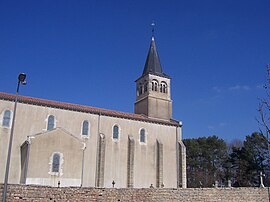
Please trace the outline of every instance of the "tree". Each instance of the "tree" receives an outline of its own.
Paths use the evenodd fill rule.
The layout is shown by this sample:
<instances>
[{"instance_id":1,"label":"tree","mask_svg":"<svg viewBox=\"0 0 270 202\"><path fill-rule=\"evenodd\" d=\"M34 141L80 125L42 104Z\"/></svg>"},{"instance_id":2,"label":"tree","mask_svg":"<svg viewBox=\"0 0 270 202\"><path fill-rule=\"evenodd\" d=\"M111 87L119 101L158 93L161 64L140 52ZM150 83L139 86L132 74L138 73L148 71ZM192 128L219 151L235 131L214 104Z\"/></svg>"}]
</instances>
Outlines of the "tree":
<instances>
[{"instance_id":1,"label":"tree","mask_svg":"<svg viewBox=\"0 0 270 202\"><path fill-rule=\"evenodd\" d=\"M260 132L265 135L265 136L267 140L268 155L270 156L270 144L269 140L270 128L270 90L269 92L270 86L270 66L268 65L266 65L267 73L267 82L264 86L264 87L266 91L266 97L264 98L259 98L260 101L258 110L259 114L259 118L257 118L257 121L261 127L260 128ZM261 129L262 126L265 129ZM270 160L268 163L270 164ZM266 132L263 132L264 131Z\"/></svg>"},{"instance_id":2,"label":"tree","mask_svg":"<svg viewBox=\"0 0 270 202\"><path fill-rule=\"evenodd\" d=\"M251 135L246 137L242 147L233 147L232 150L229 161L231 162L231 175L232 182L234 186L259 186L260 184L259 177L259 173L262 172L266 174L265 179L265 185L269 186L269 165L268 160L269 162L268 147L268 141L266 137L260 133L256 132Z\"/></svg>"},{"instance_id":3,"label":"tree","mask_svg":"<svg viewBox=\"0 0 270 202\"><path fill-rule=\"evenodd\" d=\"M220 139L216 136L212 136L208 137L203 137L195 139L184 139L184 143L187 149L187 175L188 187L212 187L216 180L221 181L225 181L225 164L227 159L227 146L224 140Z\"/></svg>"},{"instance_id":4,"label":"tree","mask_svg":"<svg viewBox=\"0 0 270 202\"><path fill-rule=\"evenodd\" d=\"M245 137L245 141L235 140L227 145L224 140L220 139L216 136L204 137L183 140L186 146L187 156L187 177L188 187L212 187L215 181L225 184L228 180L232 180L232 186L239 186L243 187L260 186L259 173L262 172L265 174L264 181L264 186L270 186L270 171L268 149L268 139L261 133L255 132Z\"/></svg>"}]
</instances>

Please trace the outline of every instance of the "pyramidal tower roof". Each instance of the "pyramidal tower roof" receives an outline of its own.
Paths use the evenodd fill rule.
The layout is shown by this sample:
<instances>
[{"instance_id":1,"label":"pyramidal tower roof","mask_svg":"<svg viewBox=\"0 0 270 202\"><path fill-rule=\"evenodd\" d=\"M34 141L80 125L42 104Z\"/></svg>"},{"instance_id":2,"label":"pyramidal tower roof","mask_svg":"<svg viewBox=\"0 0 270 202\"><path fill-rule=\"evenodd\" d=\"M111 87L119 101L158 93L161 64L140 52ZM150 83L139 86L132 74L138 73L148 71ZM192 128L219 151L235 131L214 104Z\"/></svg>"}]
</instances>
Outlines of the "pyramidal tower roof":
<instances>
[{"instance_id":1,"label":"pyramidal tower roof","mask_svg":"<svg viewBox=\"0 0 270 202\"><path fill-rule=\"evenodd\" d=\"M161 66L160 61L157 50L155 42L154 36L152 36L151 42L147 57L144 68L142 76L143 76L150 73L156 75L161 76L168 77L168 75L164 74Z\"/></svg>"}]
</instances>

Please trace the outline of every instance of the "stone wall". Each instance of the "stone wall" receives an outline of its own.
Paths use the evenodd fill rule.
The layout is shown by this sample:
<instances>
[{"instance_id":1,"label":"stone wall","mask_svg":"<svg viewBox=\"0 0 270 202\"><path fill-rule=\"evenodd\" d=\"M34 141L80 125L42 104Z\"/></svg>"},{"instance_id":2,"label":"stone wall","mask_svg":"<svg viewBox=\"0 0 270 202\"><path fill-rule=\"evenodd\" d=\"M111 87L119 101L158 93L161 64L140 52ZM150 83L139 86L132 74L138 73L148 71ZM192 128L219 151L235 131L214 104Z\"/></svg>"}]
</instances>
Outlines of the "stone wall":
<instances>
[{"instance_id":1,"label":"stone wall","mask_svg":"<svg viewBox=\"0 0 270 202\"><path fill-rule=\"evenodd\" d=\"M201 189L199 188L195 189L191 188L185 189L168 189L164 188L160 189L149 188L139 189L135 189L127 188L123 189L105 188L107 189L99 188L85 188L73 187L59 188L43 186L17 185L9 185L8 188L7 201L58 201L158 201L156 202L163 201L206 202L212 202L216 201L225 202L251 202L255 201L262 202L269 202L269 188L205 188ZM0 194L2 199L3 184L0 184Z\"/></svg>"}]
</instances>

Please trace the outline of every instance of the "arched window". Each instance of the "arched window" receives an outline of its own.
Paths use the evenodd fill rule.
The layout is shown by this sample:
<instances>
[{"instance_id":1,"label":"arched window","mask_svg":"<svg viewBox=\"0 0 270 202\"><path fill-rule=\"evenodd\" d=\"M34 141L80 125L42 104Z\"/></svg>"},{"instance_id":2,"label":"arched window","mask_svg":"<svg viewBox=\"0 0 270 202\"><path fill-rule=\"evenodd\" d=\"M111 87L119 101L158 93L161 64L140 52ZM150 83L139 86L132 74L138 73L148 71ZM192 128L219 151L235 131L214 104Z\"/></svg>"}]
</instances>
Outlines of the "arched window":
<instances>
[{"instance_id":1,"label":"arched window","mask_svg":"<svg viewBox=\"0 0 270 202\"><path fill-rule=\"evenodd\" d=\"M163 93L167 93L167 85L165 85L163 89Z\"/></svg>"},{"instance_id":2,"label":"arched window","mask_svg":"<svg viewBox=\"0 0 270 202\"><path fill-rule=\"evenodd\" d=\"M116 125L114 125L113 128L113 139L118 139L119 137L119 127Z\"/></svg>"},{"instance_id":3,"label":"arched window","mask_svg":"<svg viewBox=\"0 0 270 202\"><path fill-rule=\"evenodd\" d=\"M152 91L158 91L158 81L157 80L153 80L152 83Z\"/></svg>"},{"instance_id":4,"label":"arched window","mask_svg":"<svg viewBox=\"0 0 270 202\"><path fill-rule=\"evenodd\" d=\"M55 126L55 119L53 115L50 115L48 118L47 126L47 130L52 130Z\"/></svg>"},{"instance_id":5,"label":"arched window","mask_svg":"<svg viewBox=\"0 0 270 202\"><path fill-rule=\"evenodd\" d=\"M160 85L160 92L165 93L167 93L167 83L163 81L162 81Z\"/></svg>"},{"instance_id":6,"label":"arched window","mask_svg":"<svg viewBox=\"0 0 270 202\"><path fill-rule=\"evenodd\" d=\"M53 155L52 168L52 172L59 172L60 168L59 170L60 166L60 154L58 153L54 153Z\"/></svg>"},{"instance_id":7,"label":"arched window","mask_svg":"<svg viewBox=\"0 0 270 202\"><path fill-rule=\"evenodd\" d=\"M142 84L141 86L140 84L139 91L139 95L141 95L143 90Z\"/></svg>"},{"instance_id":8,"label":"arched window","mask_svg":"<svg viewBox=\"0 0 270 202\"><path fill-rule=\"evenodd\" d=\"M63 165L64 161L63 157L63 153L57 152L53 152L50 158L50 162L49 165L50 163L49 174L52 175L59 176L63 175Z\"/></svg>"},{"instance_id":9,"label":"arched window","mask_svg":"<svg viewBox=\"0 0 270 202\"><path fill-rule=\"evenodd\" d=\"M82 131L82 135L87 136L88 136L89 128L89 122L85 120L84 122L83 120Z\"/></svg>"},{"instance_id":10,"label":"arched window","mask_svg":"<svg viewBox=\"0 0 270 202\"><path fill-rule=\"evenodd\" d=\"M147 92L148 88L148 83L145 83L144 86L144 93Z\"/></svg>"},{"instance_id":11,"label":"arched window","mask_svg":"<svg viewBox=\"0 0 270 202\"><path fill-rule=\"evenodd\" d=\"M145 129L141 129L140 132L140 142L145 143Z\"/></svg>"},{"instance_id":12,"label":"arched window","mask_svg":"<svg viewBox=\"0 0 270 202\"><path fill-rule=\"evenodd\" d=\"M5 110L3 118L2 125L3 126L9 127L10 125L11 115L11 111L9 110Z\"/></svg>"},{"instance_id":13,"label":"arched window","mask_svg":"<svg viewBox=\"0 0 270 202\"><path fill-rule=\"evenodd\" d=\"M155 84L155 91L157 91L158 85L156 81Z\"/></svg>"}]
</instances>

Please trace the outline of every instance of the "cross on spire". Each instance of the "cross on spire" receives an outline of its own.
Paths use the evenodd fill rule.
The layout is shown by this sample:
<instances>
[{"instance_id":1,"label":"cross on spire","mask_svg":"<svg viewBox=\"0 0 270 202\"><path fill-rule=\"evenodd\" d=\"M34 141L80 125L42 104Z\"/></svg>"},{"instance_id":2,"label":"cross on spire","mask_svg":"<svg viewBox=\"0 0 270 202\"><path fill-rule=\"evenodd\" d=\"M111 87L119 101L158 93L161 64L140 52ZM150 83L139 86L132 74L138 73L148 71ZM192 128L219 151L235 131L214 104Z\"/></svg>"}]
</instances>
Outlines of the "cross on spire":
<instances>
[{"instance_id":1,"label":"cross on spire","mask_svg":"<svg viewBox=\"0 0 270 202\"><path fill-rule=\"evenodd\" d=\"M152 28L152 40L154 40L154 33L155 29L154 31L155 28L155 24L154 20L151 24Z\"/></svg>"},{"instance_id":2,"label":"cross on spire","mask_svg":"<svg viewBox=\"0 0 270 202\"><path fill-rule=\"evenodd\" d=\"M150 45L150 46L147 57L144 68L142 76L143 76L150 73L156 75L168 78L170 78L169 76L164 73L163 72L160 62L160 61L157 50L154 38L155 24L154 20L151 24L152 28L152 39Z\"/></svg>"}]
</instances>

